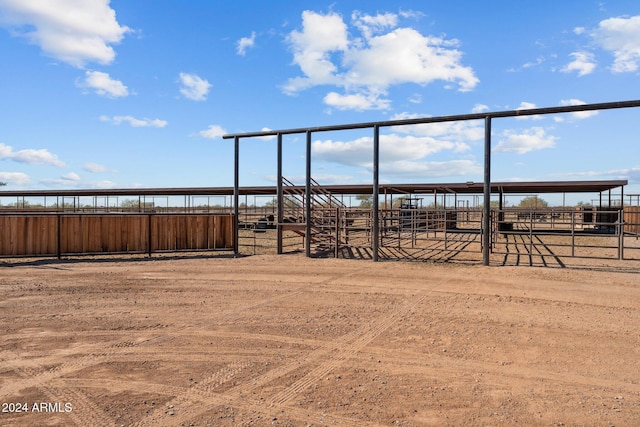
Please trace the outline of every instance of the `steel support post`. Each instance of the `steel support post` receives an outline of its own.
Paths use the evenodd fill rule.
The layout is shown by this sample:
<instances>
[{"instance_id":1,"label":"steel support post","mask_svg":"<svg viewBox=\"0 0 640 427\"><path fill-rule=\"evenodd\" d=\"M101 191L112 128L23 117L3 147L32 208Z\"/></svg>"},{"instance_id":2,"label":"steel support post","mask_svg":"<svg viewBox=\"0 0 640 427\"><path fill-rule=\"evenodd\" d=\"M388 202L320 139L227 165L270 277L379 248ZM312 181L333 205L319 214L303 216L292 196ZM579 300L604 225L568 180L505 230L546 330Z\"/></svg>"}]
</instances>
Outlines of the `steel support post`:
<instances>
[{"instance_id":1,"label":"steel support post","mask_svg":"<svg viewBox=\"0 0 640 427\"><path fill-rule=\"evenodd\" d=\"M238 255L239 251L239 244L238 240L239 234L239 142L240 140L238 136L235 136L234 141L234 209L234 254Z\"/></svg>"},{"instance_id":2,"label":"steel support post","mask_svg":"<svg viewBox=\"0 0 640 427\"><path fill-rule=\"evenodd\" d=\"M306 167L305 190L305 221L306 225L305 230L305 257L311 257L311 232L312 228L311 211L311 138L312 134L311 131L306 131Z\"/></svg>"},{"instance_id":3,"label":"steel support post","mask_svg":"<svg viewBox=\"0 0 640 427\"><path fill-rule=\"evenodd\" d=\"M278 132L277 141L277 220L277 254L283 254L283 234L282 229L284 204L283 204L282 161L282 134Z\"/></svg>"},{"instance_id":4,"label":"steel support post","mask_svg":"<svg viewBox=\"0 0 640 427\"><path fill-rule=\"evenodd\" d=\"M379 125L374 125L373 150L373 201L373 212L372 235L372 255L374 263L378 261L379 241L380 234L379 231Z\"/></svg>"},{"instance_id":5,"label":"steel support post","mask_svg":"<svg viewBox=\"0 0 640 427\"><path fill-rule=\"evenodd\" d=\"M491 190L491 117L487 116L485 119L485 130L484 153L484 197L482 234L483 240L482 251L483 249L483 265L488 266L489 264L489 259L491 239L491 208L490 204Z\"/></svg>"}]
</instances>

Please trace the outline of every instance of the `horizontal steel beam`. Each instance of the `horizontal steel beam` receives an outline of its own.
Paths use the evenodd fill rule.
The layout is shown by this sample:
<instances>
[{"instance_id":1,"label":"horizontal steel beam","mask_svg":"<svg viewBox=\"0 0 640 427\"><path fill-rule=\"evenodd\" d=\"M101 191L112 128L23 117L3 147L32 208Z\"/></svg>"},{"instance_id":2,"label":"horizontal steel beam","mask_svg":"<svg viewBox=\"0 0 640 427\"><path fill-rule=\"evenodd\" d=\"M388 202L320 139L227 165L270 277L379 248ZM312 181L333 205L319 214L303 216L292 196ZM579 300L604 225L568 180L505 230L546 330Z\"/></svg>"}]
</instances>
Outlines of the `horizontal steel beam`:
<instances>
[{"instance_id":1,"label":"horizontal steel beam","mask_svg":"<svg viewBox=\"0 0 640 427\"><path fill-rule=\"evenodd\" d=\"M289 129L242 133L223 135L223 139L261 137L294 134L347 130L372 128L377 127L385 127L457 121L482 120L489 118L498 118L567 113L600 110L640 107L640 100L625 101L552 107L488 112L446 116L429 117L409 119L357 123L338 125Z\"/></svg>"}]
</instances>

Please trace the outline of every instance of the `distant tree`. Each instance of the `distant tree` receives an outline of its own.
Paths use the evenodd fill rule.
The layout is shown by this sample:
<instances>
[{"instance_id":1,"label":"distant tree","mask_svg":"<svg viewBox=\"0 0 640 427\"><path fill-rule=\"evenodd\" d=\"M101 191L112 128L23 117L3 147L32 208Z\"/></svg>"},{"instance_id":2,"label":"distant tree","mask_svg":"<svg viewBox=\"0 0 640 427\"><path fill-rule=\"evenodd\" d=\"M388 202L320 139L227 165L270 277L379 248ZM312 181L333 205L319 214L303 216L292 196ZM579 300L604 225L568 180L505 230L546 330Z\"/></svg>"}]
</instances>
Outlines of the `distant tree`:
<instances>
[{"instance_id":1,"label":"distant tree","mask_svg":"<svg viewBox=\"0 0 640 427\"><path fill-rule=\"evenodd\" d=\"M404 204L409 198L408 196L402 196L398 198L396 198L393 202L393 208L400 208L400 206Z\"/></svg>"},{"instance_id":2,"label":"distant tree","mask_svg":"<svg viewBox=\"0 0 640 427\"><path fill-rule=\"evenodd\" d=\"M143 208L153 208L155 203L151 202L144 202L144 203L137 199L125 199L120 202L120 207L128 209L138 209L142 207Z\"/></svg>"},{"instance_id":3,"label":"distant tree","mask_svg":"<svg viewBox=\"0 0 640 427\"><path fill-rule=\"evenodd\" d=\"M5 182L0 182L0 187L5 186L8 184Z\"/></svg>"},{"instance_id":4,"label":"distant tree","mask_svg":"<svg viewBox=\"0 0 640 427\"><path fill-rule=\"evenodd\" d=\"M518 206L519 208L536 209L547 208L548 204L545 200L540 198L537 196L527 196L521 200Z\"/></svg>"},{"instance_id":5,"label":"distant tree","mask_svg":"<svg viewBox=\"0 0 640 427\"><path fill-rule=\"evenodd\" d=\"M371 208L373 205L373 195L363 194L356 196L356 200L360 201L359 207L364 208Z\"/></svg>"}]
</instances>

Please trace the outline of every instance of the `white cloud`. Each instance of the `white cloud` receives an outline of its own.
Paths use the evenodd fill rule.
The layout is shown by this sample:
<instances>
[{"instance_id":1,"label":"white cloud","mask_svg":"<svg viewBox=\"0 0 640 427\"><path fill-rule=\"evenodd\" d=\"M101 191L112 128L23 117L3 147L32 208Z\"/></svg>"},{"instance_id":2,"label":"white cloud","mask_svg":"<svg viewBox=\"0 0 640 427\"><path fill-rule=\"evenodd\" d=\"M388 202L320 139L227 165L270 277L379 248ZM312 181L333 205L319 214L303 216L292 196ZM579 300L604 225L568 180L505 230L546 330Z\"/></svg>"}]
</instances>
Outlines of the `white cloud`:
<instances>
[{"instance_id":1,"label":"white cloud","mask_svg":"<svg viewBox=\"0 0 640 427\"><path fill-rule=\"evenodd\" d=\"M377 94L364 94L360 93L354 94L348 94L342 95L335 92L329 92L324 99L325 104L339 110L351 110L362 111L375 109L376 110L385 110L390 108L390 100L386 99L380 99Z\"/></svg>"},{"instance_id":2,"label":"white cloud","mask_svg":"<svg viewBox=\"0 0 640 427\"><path fill-rule=\"evenodd\" d=\"M196 101L205 101L212 85L206 80L195 74L183 73L182 71L179 76L182 87L180 89L180 93L188 99Z\"/></svg>"},{"instance_id":3,"label":"white cloud","mask_svg":"<svg viewBox=\"0 0 640 427\"><path fill-rule=\"evenodd\" d=\"M107 189L116 188L117 184L115 182L107 180L101 180L103 181L98 181L92 184L91 185L92 188L105 189Z\"/></svg>"},{"instance_id":4,"label":"white cloud","mask_svg":"<svg viewBox=\"0 0 640 427\"><path fill-rule=\"evenodd\" d=\"M237 54L243 56L246 54L246 50L253 47L255 43L256 32L252 32L250 37L244 37L240 39L237 43Z\"/></svg>"},{"instance_id":5,"label":"white cloud","mask_svg":"<svg viewBox=\"0 0 640 427\"><path fill-rule=\"evenodd\" d=\"M360 30L360 31L366 39L370 39L373 34L381 33L388 28L392 28L396 27L398 23L398 19L397 15L390 13L379 14L375 16L363 14L359 11L354 11L351 16L354 26Z\"/></svg>"},{"instance_id":6,"label":"white cloud","mask_svg":"<svg viewBox=\"0 0 640 427\"><path fill-rule=\"evenodd\" d=\"M531 151L554 147L555 143L556 137L548 135L542 127L533 127L520 133L510 130L505 131L503 134L504 139L501 140L493 150L494 152L499 153L514 152L518 154L524 154Z\"/></svg>"},{"instance_id":7,"label":"white cloud","mask_svg":"<svg viewBox=\"0 0 640 427\"><path fill-rule=\"evenodd\" d=\"M510 72L517 72L540 65L546 61L544 57L540 56L534 61L530 61L525 63L519 68L511 68L506 71Z\"/></svg>"},{"instance_id":8,"label":"white cloud","mask_svg":"<svg viewBox=\"0 0 640 427\"><path fill-rule=\"evenodd\" d=\"M111 98L125 97L129 95L128 88L121 81L112 79L108 73L96 71L86 71L84 80L77 83L77 87L92 89L99 95Z\"/></svg>"},{"instance_id":9,"label":"white cloud","mask_svg":"<svg viewBox=\"0 0 640 427\"><path fill-rule=\"evenodd\" d=\"M31 164L45 164L60 167L65 167L65 164L59 160L57 156L51 153L46 149L27 149L16 151L10 146L0 143L0 160L5 159L9 159L17 162Z\"/></svg>"},{"instance_id":10,"label":"white cloud","mask_svg":"<svg viewBox=\"0 0 640 427\"><path fill-rule=\"evenodd\" d=\"M327 174L318 173L314 173L312 178L323 185L338 185L348 183L352 183L355 181L353 176L349 175ZM288 175L287 178L289 181L297 185L303 185L306 181L306 175ZM272 182L277 183L277 176L267 176L266 179Z\"/></svg>"},{"instance_id":11,"label":"white cloud","mask_svg":"<svg viewBox=\"0 0 640 427\"><path fill-rule=\"evenodd\" d=\"M578 71L578 76L583 76L592 73L595 68L597 64L592 53L583 51L570 53L570 56L573 57L573 61L572 61L562 68L561 71L567 73L574 71Z\"/></svg>"},{"instance_id":12,"label":"white cloud","mask_svg":"<svg viewBox=\"0 0 640 427\"><path fill-rule=\"evenodd\" d=\"M109 0L1 0L0 5L0 24L10 29L14 36L22 37L41 48L45 55L55 58L76 67L82 68L87 62L95 62L106 65L111 63L116 55L112 45L119 43L127 32L132 30L117 23L115 11L109 7Z\"/></svg>"},{"instance_id":13,"label":"white cloud","mask_svg":"<svg viewBox=\"0 0 640 427\"><path fill-rule=\"evenodd\" d=\"M349 29L341 17L335 13L324 15L309 10L302 13L302 31L293 30L286 39L293 52L293 63L299 66L303 75L289 79L283 87L284 93L293 94L311 87L322 85L330 85L345 89L345 94L330 92L323 100L334 108L359 110L388 108L390 101L380 98L390 86L407 83L425 85L438 81L457 83L460 91L468 91L474 88L479 81L471 68L461 65L462 53L456 49L458 41L423 35L411 27L397 28L397 16L389 13L372 16L354 12L352 17L354 25L364 37L350 37Z\"/></svg>"},{"instance_id":14,"label":"white cloud","mask_svg":"<svg viewBox=\"0 0 640 427\"><path fill-rule=\"evenodd\" d=\"M521 110L525 110L534 109L538 108L536 104L524 101L523 101L518 108L516 108L517 111ZM542 116L538 115L528 115L526 116L516 116L517 121L518 120L542 120L543 118Z\"/></svg>"},{"instance_id":15,"label":"white cloud","mask_svg":"<svg viewBox=\"0 0 640 427\"><path fill-rule=\"evenodd\" d=\"M476 104L472 109L472 113L480 113L485 112L489 110L489 106L488 106L484 104Z\"/></svg>"},{"instance_id":16,"label":"white cloud","mask_svg":"<svg viewBox=\"0 0 640 427\"><path fill-rule=\"evenodd\" d=\"M393 162L389 164L381 164L380 168L382 173L396 177L408 179L435 178L476 175L483 172L482 167L472 160L460 159L462 160L455 160L435 162L435 161L428 162L422 161L403 161Z\"/></svg>"},{"instance_id":17,"label":"white cloud","mask_svg":"<svg viewBox=\"0 0 640 427\"><path fill-rule=\"evenodd\" d=\"M199 135L206 138L213 139L221 138L224 135L228 133L225 129L218 125L210 125L207 129L199 132Z\"/></svg>"},{"instance_id":18,"label":"white cloud","mask_svg":"<svg viewBox=\"0 0 640 427\"><path fill-rule=\"evenodd\" d=\"M83 169L86 171L93 173L100 173L107 172L108 168L103 165L95 163L89 162L84 165Z\"/></svg>"},{"instance_id":19,"label":"white cloud","mask_svg":"<svg viewBox=\"0 0 640 427\"><path fill-rule=\"evenodd\" d=\"M165 127L168 123L167 121L158 119L153 119L145 118L139 119L129 115L124 116L116 116L112 117L102 116L100 117L100 121L111 122L116 125L119 125L123 123L129 123L133 127L152 127L161 128Z\"/></svg>"},{"instance_id":20,"label":"white cloud","mask_svg":"<svg viewBox=\"0 0 640 427\"><path fill-rule=\"evenodd\" d=\"M638 70L640 62L640 15L627 18L611 18L601 21L597 29L591 34L595 42L604 49L612 53L614 57L614 61L611 68L613 72L619 73L624 72L634 72Z\"/></svg>"},{"instance_id":21,"label":"white cloud","mask_svg":"<svg viewBox=\"0 0 640 427\"><path fill-rule=\"evenodd\" d=\"M577 119L584 119L598 115L598 111L582 111L580 112L569 113L571 117ZM581 105L587 104L583 101L578 99L569 99L565 100L561 100L560 105L564 106Z\"/></svg>"},{"instance_id":22,"label":"white cloud","mask_svg":"<svg viewBox=\"0 0 640 427\"><path fill-rule=\"evenodd\" d=\"M455 152L463 152L468 150L469 146L465 143L428 136L386 134L380 136L380 171L385 174L399 176L410 176L414 178L438 176L455 176L479 171L475 167L475 162L468 160L457 160L442 162L424 161L427 156L447 150ZM344 165L372 169L373 138L368 136L349 141L317 140L312 143L312 153L314 159ZM441 128L434 133L444 133Z\"/></svg>"},{"instance_id":23,"label":"white cloud","mask_svg":"<svg viewBox=\"0 0 640 427\"><path fill-rule=\"evenodd\" d=\"M60 177L62 180L74 182L80 181L81 178L80 177L77 173L73 172L70 172Z\"/></svg>"},{"instance_id":24,"label":"white cloud","mask_svg":"<svg viewBox=\"0 0 640 427\"><path fill-rule=\"evenodd\" d=\"M466 142L480 141L484 139L484 122L481 120L473 120L469 121L457 121L433 123L404 126L395 126L391 128L398 133L432 137L452 141L456 143L456 151L463 151L469 148ZM390 120L403 120L412 119L420 117L429 117L426 115L410 114L405 112L392 116Z\"/></svg>"},{"instance_id":25,"label":"white cloud","mask_svg":"<svg viewBox=\"0 0 640 427\"><path fill-rule=\"evenodd\" d=\"M294 58L294 63L298 65L305 77L297 77L289 80L284 87L284 92L292 94L316 85L331 84L339 84L340 79L334 74L337 70L330 57L331 52L343 52L349 47L347 27L339 15L332 13L321 15L311 11L304 11L302 15L304 29L300 32L295 30L288 35L287 40L293 50Z\"/></svg>"},{"instance_id":26,"label":"white cloud","mask_svg":"<svg viewBox=\"0 0 640 427\"><path fill-rule=\"evenodd\" d=\"M423 99L421 94L415 93L417 94L413 94L408 100L409 102L414 104L418 104L422 103Z\"/></svg>"},{"instance_id":27,"label":"white cloud","mask_svg":"<svg viewBox=\"0 0 640 427\"><path fill-rule=\"evenodd\" d=\"M561 179L583 179L584 177L603 179L626 179L632 182L640 182L640 165L628 168L607 170L605 171L594 171L572 172L553 174L553 176L561 177Z\"/></svg>"},{"instance_id":28,"label":"white cloud","mask_svg":"<svg viewBox=\"0 0 640 427\"><path fill-rule=\"evenodd\" d=\"M263 137L259 137L259 139L267 141L276 139L276 136L265 136ZM265 127L264 127L260 130L263 132L273 131L272 130L272 129Z\"/></svg>"},{"instance_id":29,"label":"white cloud","mask_svg":"<svg viewBox=\"0 0 640 427\"><path fill-rule=\"evenodd\" d=\"M21 172L0 172L0 181L8 184L23 185L28 185L31 181L30 177L26 174Z\"/></svg>"}]
</instances>

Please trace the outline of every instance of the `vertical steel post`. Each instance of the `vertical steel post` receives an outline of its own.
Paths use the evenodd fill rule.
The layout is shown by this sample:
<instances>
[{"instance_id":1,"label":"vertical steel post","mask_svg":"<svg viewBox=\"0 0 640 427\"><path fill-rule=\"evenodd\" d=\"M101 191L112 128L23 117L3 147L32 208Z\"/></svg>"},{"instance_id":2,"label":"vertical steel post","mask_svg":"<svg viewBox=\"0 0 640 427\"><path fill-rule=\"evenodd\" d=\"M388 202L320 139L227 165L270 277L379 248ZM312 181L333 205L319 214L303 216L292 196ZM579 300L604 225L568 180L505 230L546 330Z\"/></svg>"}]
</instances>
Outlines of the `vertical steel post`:
<instances>
[{"instance_id":1,"label":"vertical steel post","mask_svg":"<svg viewBox=\"0 0 640 427\"><path fill-rule=\"evenodd\" d=\"M282 231L283 215L283 204L282 161L282 134L278 132L277 139L277 220L277 254L283 254L283 235Z\"/></svg>"},{"instance_id":2,"label":"vertical steel post","mask_svg":"<svg viewBox=\"0 0 640 427\"><path fill-rule=\"evenodd\" d=\"M624 258L624 224L625 220L624 215L624 185L621 188L621 194L620 196L621 204L619 212L618 226L619 240L619 250L618 259L623 260Z\"/></svg>"},{"instance_id":3,"label":"vertical steel post","mask_svg":"<svg viewBox=\"0 0 640 427\"><path fill-rule=\"evenodd\" d=\"M373 206L372 243L372 257L374 262L378 262L379 240L380 233L379 232L379 126L374 124L373 151Z\"/></svg>"},{"instance_id":4,"label":"vertical steel post","mask_svg":"<svg viewBox=\"0 0 640 427\"><path fill-rule=\"evenodd\" d=\"M489 259L491 236L491 209L490 205L491 189L491 116L485 116L485 130L484 153L484 197L482 235L483 239L483 266L489 266Z\"/></svg>"},{"instance_id":5,"label":"vertical steel post","mask_svg":"<svg viewBox=\"0 0 640 427\"><path fill-rule=\"evenodd\" d=\"M306 133L306 168L305 191L305 220L306 224L305 235L305 257L311 257L311 232L312 228L311 211L311 137L312 133L308 130Z\"/></svg>"},{"instance_id":6,"label":"vertical steel post","mask_svg":"<svg viewBox=\"0 0 640 427\"><path fill-rule=\"evenodd\" d=\"M238 240L239 234L239 137L235 135L234 140L234 207L234 254L238 255L239 251L239 244Z\"/></svg>"}]
</instances>

